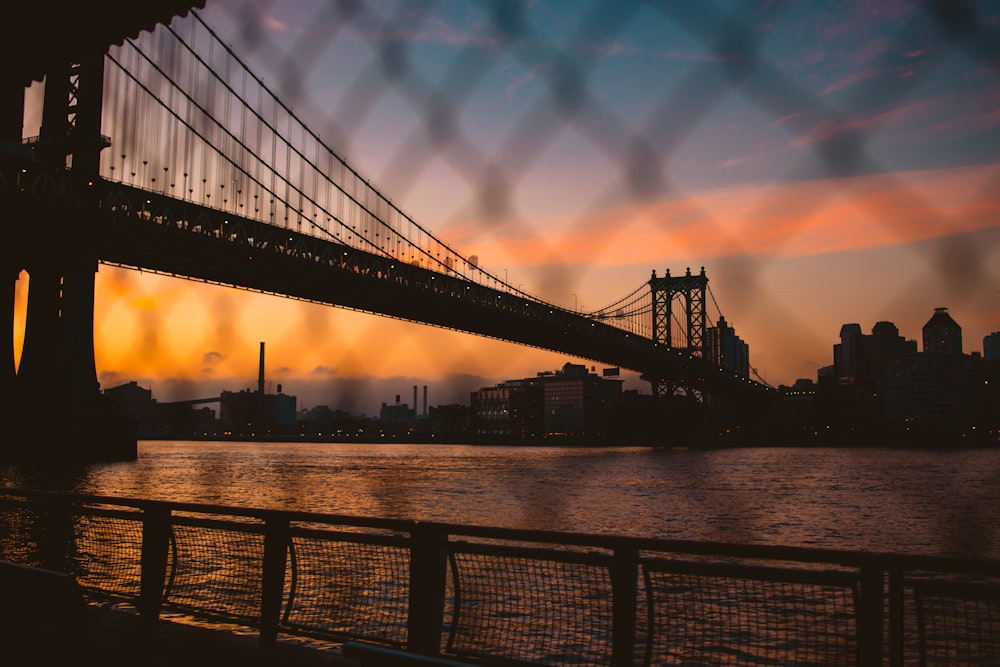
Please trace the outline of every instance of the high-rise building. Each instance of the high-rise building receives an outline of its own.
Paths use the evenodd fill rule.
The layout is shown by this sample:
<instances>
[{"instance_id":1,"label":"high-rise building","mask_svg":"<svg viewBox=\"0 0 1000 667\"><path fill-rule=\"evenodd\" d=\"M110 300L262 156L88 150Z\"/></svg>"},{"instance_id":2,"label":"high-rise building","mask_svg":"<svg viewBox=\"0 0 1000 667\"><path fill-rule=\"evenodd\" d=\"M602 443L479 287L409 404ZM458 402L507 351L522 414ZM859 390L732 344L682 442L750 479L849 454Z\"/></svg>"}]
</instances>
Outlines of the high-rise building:
<instances>
[{"instance_id":1,"label":"high-rise building","mask_svg":"<svg viewBox=\"0 0 1000 667\"><path fill-rule=\"evenodd\" d=\"M736 333L734 328L727 323L724 317L720 316L716 327L710 327L705 330L703 342L704 356L707 360L716 364L721 368L731 371L743 378L749 378L750 371L749 354L749 347Z\"/></svg>"},{"instance_id":2,"label":"high-rise building","mask_svg":"<svg viewBox=\"0 0 1000 667\"><path fill-rule=\"evenodd\" d=\"M984 337L983 342L983 356L984 360L1000 360L1000 332L994 332Z\"/></svg>"},{"instance_id":3,"label":"high-rise building","mask_svg":"<svg viewBox=\"0 0 1000 667\"><path fill-rule=\"evenodd\" d=\"M962 335L961 328L949 314L946 307L937 307L933 315L923 327L923 352L927 352L951 354L962 354Z\"/></svg>"},{"instance_id":4,"label":"high-rise building","mask_svg":"<svg viewBox=\"0 0 1000 667\"><path fill-rule=\"evenodd\" d=\"M947 308L935 308L934 314L923 328L923 352L895 356L884 363L879 376L885 416L892 425L918 431L932 431L965 432L976 424L979 409L980 375L979 363L976 358L962 353L962 329L948 313Z\"/></svg>"},{"instance_id":5,"label":"high-rise building","mask_svg":"<svg viewBox=\"0 0 1000 667\"><path fill-rule=\"evenodd\" d=\"M840 332L840 343L834 344L834 364L835 372L839 382L843 384L853 384L857 382L859 375L864 375L863 371L859 372L859 359L864 357L862 349L865 344L865 337L859 324L855 323L842 324Z\"/></svg>"},{"instance_id":6,"label":"high-rise building","mask_svg":"<svg viewBox=\"0 0 1000 667\"><path fill-rule=\"evenodd\" d=\"M882 365L895 356L917 352L917 343L900 335L896 325L888 321L879 321L873 326L871 335L864 335L859 324L853 323L842 325L840 332L841 342L834 345L834 367L836 378L840 384L870 385L878 376Z\"/></svg>"}]
</instances>

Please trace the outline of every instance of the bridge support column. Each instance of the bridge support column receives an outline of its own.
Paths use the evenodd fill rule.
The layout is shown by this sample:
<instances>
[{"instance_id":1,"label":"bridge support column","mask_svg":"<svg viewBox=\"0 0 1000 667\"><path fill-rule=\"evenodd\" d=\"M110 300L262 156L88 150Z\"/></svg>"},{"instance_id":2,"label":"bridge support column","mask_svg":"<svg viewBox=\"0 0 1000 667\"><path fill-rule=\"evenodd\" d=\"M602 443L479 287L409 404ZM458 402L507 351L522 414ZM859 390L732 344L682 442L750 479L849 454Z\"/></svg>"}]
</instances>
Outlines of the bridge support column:
<instances>
[{"instance_id":1,"label":"bridge support column","mask_svg":"<svg viewBox=\"0 0 1000 667\"><path fill-rule=\"evenodd\" d=\"M13 343L12 339L13 289L0 298L0 307L8 308L12 319L0 319L0 325L10 322L0 340L0 345L10 348L11 362L1 357L0 382L14 385L9 405L3 408L10 444L0 452L3 457L53 461L127 460L136 458L135 425L121 415L114 403L101 395L96 373L93 330L97 253L86 244L86 232L74 225L84 219L63 213L63 208L40 206L29 212L33 219L17 227L19 234L8 251L11 266L27 268L30 276L24 340L20 364L13 378ZM40 138L33 146L34 158L45 163L57 175L69 170L69 195L74 206L87 208L93 181L99 176L100 152L109 142L100 134L105 54L99 53L54 68L46 75ZM0 141L23 131L12 105L0 107ZM21 89L21 115L23 119L23 93ZM0 81L0 92L7 90Z\"/></svg>"},{"instance_id":2,"label":"bridge support column","mask_svg":"<svg viewBox=\"0 0 1000 667\"><path fill-rule=\"evenodd\" d=\"M20 364L17 375L18 392L23 399L34 401L52 401L56 399L58 387L57 368L60 357L60 304L62 276L52 260L44 262L33 262L28 266L29 282L24 339Z\"/></svg>"},{"instance_id":3,"label":"bridge support column","mask_svg":"<svg viewBox=\"0 0 1000 667\"><path fill-rule=\"evenodd\" d=\"M64 268L61 304L61 354L59 374L66 395L73 401L91 401L99 395L99 385L96 371L93 330L94 324L95 275L97 271L97 260L92 253L70 256L68 250Z\"/></svg>"},{"instance_id":4,"label":"bridge support column","mask_svg":"<svg viewBox=\"0 0 1000 667\"><path fill-rule=\"evenodd\" d=\"M0 275L7 275L9 282L7 286L0 288L0 313L4 313L0 318L0 396L9 397L15 395L16 383L16 373L13 330L14 326L14 313L15 291L19 273L9 260L3 260L0 269Z\"/></svg>"},{"instance_id":5,"label":"bridge support column","mask_svg":"<svg viewBox=\"0 0 1000 667\"><path fill-rule=\"evenodd\" d=\"M41 401L93 401L99 396L94 355L93 321L95 274L98 266L95 256L78 247L74 249L67 248L59 256L31 263L24 341L20 367L16 374L19 393ZM13 289L10 293L11 323L13 310ZM3 336L9 336L12 344L12 326Z\"/></svg>"},{"instance_id":6,"label":"bridge support column","mask_svg":"<svg viewBox=\"0 0 1000 667\"><path fill-rule=\"evenodd\" d=\"M54 251L51 255L28 263L30 277L23 352L15 380L16 408L8 417L13 431L19 436L4 455L16 458L51 457L62 460L127 460L136 457L135 428L99 390L96 373L93 330L96 257L85 245L68 237L63 248Z\"/></svg>"}]
</instances>

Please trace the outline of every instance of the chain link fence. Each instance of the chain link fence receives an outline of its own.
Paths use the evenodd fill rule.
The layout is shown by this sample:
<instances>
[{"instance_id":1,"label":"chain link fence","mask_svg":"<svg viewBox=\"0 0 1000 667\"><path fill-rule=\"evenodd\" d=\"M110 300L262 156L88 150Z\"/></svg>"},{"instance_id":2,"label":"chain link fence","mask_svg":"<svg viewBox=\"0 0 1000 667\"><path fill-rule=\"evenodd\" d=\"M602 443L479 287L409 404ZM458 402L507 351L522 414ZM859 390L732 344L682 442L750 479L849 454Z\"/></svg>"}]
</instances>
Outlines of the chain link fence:
<instances>
[{"instance_id":1,"label":"chain link fence","mask_svg":"<svg viewBox=\"0 0 1000 667\"><path fill-rule=\"evenodd\" d=\"M911 338L934 307L946 303L966 330L969 351L997 324L996 150L998 143L998 6L987 2L850 2L831 7L805 7L798 3L528 2L498 0L491 2L210 3L203 12L308 124L421 222L456 244L491 248L483 263L541 297L590 310L610 302L647 278L649 269L706 265L724 313L751 344L756 363L774 371L773 384L810 376L831 361L828 352L842 322L900 318L900 331Z\"/></svg>"}]
</instances>

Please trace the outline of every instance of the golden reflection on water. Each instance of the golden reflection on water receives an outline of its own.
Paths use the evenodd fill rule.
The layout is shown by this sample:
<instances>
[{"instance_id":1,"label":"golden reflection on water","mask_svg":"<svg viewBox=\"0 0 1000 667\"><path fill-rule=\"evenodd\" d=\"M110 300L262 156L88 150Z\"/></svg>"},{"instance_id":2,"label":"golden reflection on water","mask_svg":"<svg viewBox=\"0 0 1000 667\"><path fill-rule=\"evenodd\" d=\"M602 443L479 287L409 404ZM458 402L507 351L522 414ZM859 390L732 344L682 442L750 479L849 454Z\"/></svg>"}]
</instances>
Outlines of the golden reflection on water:
<instances>
[{"instance_id":1,"label":"golden reflection on water","mask_svg":"<svg viewBox=\"0 0 1000 667\"><path fill-rule=\"evenodd\" d=\"M59 489L118 496L486 525L674 538L1000 557L1000 450L791 449L779 448L661 451L644 448L528 448L449 445L358 445L287 443L141 442L138 461L53 470L0 467L0 483L4 486Z\"/></svg>"}]
</instances>

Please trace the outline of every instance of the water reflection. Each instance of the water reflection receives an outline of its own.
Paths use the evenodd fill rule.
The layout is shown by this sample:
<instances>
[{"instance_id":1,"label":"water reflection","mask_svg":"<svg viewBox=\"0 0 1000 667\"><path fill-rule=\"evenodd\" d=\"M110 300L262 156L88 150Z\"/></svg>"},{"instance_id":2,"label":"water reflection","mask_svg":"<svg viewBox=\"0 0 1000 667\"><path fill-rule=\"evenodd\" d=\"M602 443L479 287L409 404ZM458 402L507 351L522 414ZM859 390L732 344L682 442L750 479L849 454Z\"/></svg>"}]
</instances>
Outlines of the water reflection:
<instances>
[{"instance_id":1,"label":"water reflection","mask_svg":"<svg viewBox=\"0 0 1000 667\"><path fill-rule=\"evenodd\" d=\"M664 537L923 553L941 553L1000 557L997 529L1000 507L1000 450L912 451L881 449L795 449L765 448L700 451L659 451L645 448L587 449L398 445L142 442L137 461L63 468L0 466L0 485L21 488L66 490L108 495L489 525Z\"/></svg>"}]
</instances>

